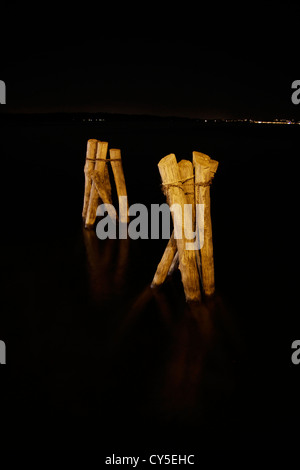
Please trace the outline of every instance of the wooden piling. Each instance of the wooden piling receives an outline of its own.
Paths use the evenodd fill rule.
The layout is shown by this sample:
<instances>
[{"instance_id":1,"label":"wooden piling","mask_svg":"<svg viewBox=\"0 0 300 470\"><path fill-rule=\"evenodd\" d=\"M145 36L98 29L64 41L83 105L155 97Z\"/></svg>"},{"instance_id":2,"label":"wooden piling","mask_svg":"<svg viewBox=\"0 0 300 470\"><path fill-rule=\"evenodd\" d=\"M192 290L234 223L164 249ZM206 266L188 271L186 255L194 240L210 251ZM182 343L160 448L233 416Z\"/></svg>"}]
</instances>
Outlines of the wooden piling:
<instances>
[{"instance_id":1,"label":"wooden piling","mask_svg":"<svg viewBox=\"0 0 300 470\"><path fill-rule=\"evenodd\" d=\"M90 195L92 184L92 173L94 169L96 155L97 145L97 139L90 139L87 141L86 158L84 169L85 179L84 200L82 214L83 219L85 219L87 212L89 203Z\"/></svg>"},{"instance_id":2,"label":"wooden piling","mask_svg":"<svg viewBox=\"0 0 300 470\"><path fill-rule=\"evenodd\" d=\"M171 268L174 257L177 251L177 246L176 241L174 238L174 232L173 232L168 242L162 257L157 267L151 286L154 287L163 284L167 276L169 271Z\"/></svg>"},{"instance_id":3,"label":"wooden piling","mask_svg":"<svg viewBox=\"0 0 300 470\"><path fill-rule=\"evenodd\" d=\"M162 181L163 188L167 198L167 201L170 207L176 204L181 208L181 216L172 211L172 216L174 227L174 234L181 231L181 237L176 239L175 238L179 257L179 268L181 272L181 276L187 302L188 301L199 301L201 297L198 272L197 268L195 252L192 250L186 250L186 244L187 240L184 231L184 207L187 202L182 185L180 170L174 154L170 154L159 161L158 166Z\"/></svg>"},{"instance_id":4,"label":"wooden piling","mask_svg":"<svg viewBox=\"0 0 300 470\"><path fill-rule=\"evenodd\" d=\"M116 221L117 217L116 212L112 204L112 193L110 180L108 166L110 160L106 158L107 152L105 154L100 144L97 151L96 163L97 165L92 175L92 179L99 196L100 200L104 204L106 205L106 209L111 219Z\"/></svg>"},{"instance_id":5,"label":"wooden piling","mask_svg":"<svg viewBox=\"0 0 300 470\"><path fill-rule=\"evenodd\" d=\"M96 218L96 213L100 198L105 203L112 204L111 195L111 190L107 165L105 161L107 156L108 143L98 141L97 146L97 152L95 162L94 170L92 174L92 187L91 187L89 203L85 223L85 227L90 228L94 225Z\"/></svg>"},{"instance_id":6,"label":"wooden piling","mask_svg":"<svg viewBox=\"0 0 300 470\"><path fill-rule=\"evenodd\" d=\"M212 295L215 290L215 283L214 266L212 233L211 212L210 186L218 166L218 162L212 159L208 156L199 152L193 152L193 160L195 175L195 204L204 204L204 227L200 227L198 222L198 228L200 240L201 244L201 237L204 236L203 243L201 250L201 276L204 293L207 295Z\"/></svg>"},{"instance_id":7,"label":"wooden piling","mask_svg":"<svg viewBox=\"0 0 300 470\"><path fill-rule=\"evenodd\" d=\"M123 169L120 149L110 149L110 161L115 181L117 191L119 206L119 215L120 223L125 223L129 222L128 209L127 192L124 174ZM124 197L124 199L120 199L120 197ZM125 198L126 196L126 201L124 205Z\"/></svg>"},{"instance_id":8,"label":"wooden piling","mask_svg":"<svg viewBox=\"0 0 300 470\"><path fill-rule=\"evenodd\" d=\"M181 178L183 183L183 187L186 198L187 204L190 204L192 207L192 219L188 221L191 232L195 233L196 229L196 219L195 196L195 187L194 172L193 163L188 160L181 160L178 164L180 171ZM196 262L197 260L198 273L200 270L200 254L199 249L195 249ZM191 241L194 241L192 233L189 237Z\"/></svg>"},{"instance_id":9,"label":"wooden piling","mask_svg":"<svg viewBox=\"0 0 300 470\"><path fill-rule=\"evenodd\" d=\"M177 245L174 239L174 233L173 231L164 253L158 266L152 282L152 287L160 285L164 282L167 276L172 274L179 265L179 258L177 250ZM192 231L195 231L195 209L194 188L194 184L193 163L187 160L181 160L178 164L183 190L186 197L186 203L192 205L192 220L189 220L188 222ZM189 236L192 240L192 235Z\"/></svg>"},{"instance_id":10,"label":"wooden piling","mask_svg":"<svg viewBox=\"0 0 300 470\"><path fill-rule=\"evenodd\" d=\"M171 276L179 267L179 258L177 249L176 248L176 252L171 264L171 265L168 272L168 276Z\"/></svg>"}]
</instances>

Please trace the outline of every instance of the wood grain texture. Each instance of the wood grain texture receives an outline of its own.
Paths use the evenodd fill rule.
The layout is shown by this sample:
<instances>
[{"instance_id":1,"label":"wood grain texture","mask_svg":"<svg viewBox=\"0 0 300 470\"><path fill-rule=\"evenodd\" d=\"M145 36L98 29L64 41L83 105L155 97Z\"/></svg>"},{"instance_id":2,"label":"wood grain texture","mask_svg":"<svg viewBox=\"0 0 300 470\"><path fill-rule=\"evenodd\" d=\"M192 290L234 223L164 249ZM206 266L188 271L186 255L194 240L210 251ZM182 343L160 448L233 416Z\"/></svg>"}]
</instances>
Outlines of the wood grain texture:
<instances>
[{"instance_id":1,"label":"wood grain texture","mask_svg":"<svg viewBox=\"0 0 300 470\"><path fill-rule=\"evenodd\" d=\"M193 160L195 175L195 200L196 204L204 204L204 227L198 226L199 236L201 239L201 233L203 233L204 238L201 250L201 279L204 293L209 296L215 292L215 279L214 268L213 245L211 213L210 185L218 166L218 162L212 159L203 153L194 151L193 154Z\"/></svg>"},{"instance_id":2,"label":"wood grain texture","mask_svg":"<svg viewBox=\"0 0 300 470\"><path fill-rule=\"evenodd\" d=\"M86 158L85 165L84 167L85 181L84 198L82 214L83 219L85 219L87 212L89 203L90 195L92 184L92 173L94 169L96 155L97 145L97 139L90 139L87 141Z\"/></svg>"},{"instance_id":3,"label":"wood grain texture","mask_svg":"<svg viewBox=\"0 0 300 470\"><path fill-rule=\"evenodd\" d=\"M88 208L85 223L85 228L90 228L94 225L96 218L96 213L98 205L101 200L105 203L112 204L111 195L111 189L107 165L104 161L107 157L108 142L104 142L98 141L97 146L97 150L95 163L94 170L92 174L92 184Z\"/></svg>"},{"instance_id":4,"label":"wood grain texture","mask_svg":"<svg viewBox=\"0 0 300 470\"><path fill-rule=\"evenodd\" d=\"M158 266L152 282L152 287L160 285L165 281L167 275L172 275L173 273L179 265L179 258L177 250L177 245L174 239L174 232L173 232L168 243L161 260ZM192 161L182 160L178 164L183 190L186 197L186 204L190 204L192 207L192 215L191 220L187 220L188 224L190 224L190 228L194 233L196 224L195 221L195 206L194 183L194 174ZM200 258L199 251L195 251L196 259L199 258L199 265L200 263ZM188 238L192 241L194 241L191 233ZM186 216L188 216L188 212L186 210Z\"/></svg>"},{"instance_id":5,"label":"wood grain texture","mask_svg":"<svg viewBox=\"0 0 300 470\"><path fill-rule=\"evenodd\" d=\"M182 237L175 239L177 247L179 260L179 268L181 272L181 276L185 294L187 301L199 301L201 297L198 272L197 268L195 252L191 250L186 250L186 242L187 240L184 233L184 207L187 202L182 185L177 183L181 181L180 169L174 154L169 154L158 162L158 166L168 203L170 207L176 204L181 208L181 214L178 214L172 211L172 216L174 228L174 236L177 233L182 233Z\"/></svg>"},{"instance_id":6,"label":"wood grain texture","mask_svg":"<svg viewBox=\"0 0 300 470\"><path fill-rule=\"evenodd\" d=\"M127 191L121 157L121 149L110 149L110 157L111 161L110 161L115 181L117 192L119 204L119 217L121 223L125 223L129 222L128 209L128 200L126 205L122 204L120 198L122 196L127 198Z\"/></svg>"}]
</instances>

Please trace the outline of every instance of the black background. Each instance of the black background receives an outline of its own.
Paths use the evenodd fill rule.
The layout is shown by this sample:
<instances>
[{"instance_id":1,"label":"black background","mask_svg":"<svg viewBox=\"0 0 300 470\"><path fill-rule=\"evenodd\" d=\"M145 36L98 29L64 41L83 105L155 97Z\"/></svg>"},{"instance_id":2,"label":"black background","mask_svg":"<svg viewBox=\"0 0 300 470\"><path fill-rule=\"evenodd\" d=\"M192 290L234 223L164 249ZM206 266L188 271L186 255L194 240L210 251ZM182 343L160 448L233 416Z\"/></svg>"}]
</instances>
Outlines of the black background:
<instances>
[{"instance_id":1,"label":"black background","mask_svg":"<svg viewBox=\"0 0 300 470\"><path fill-rule=\"evenodd\" d=\"M297 77L297 44L293 39L293 29L286 33L277 24L262 24L264 19L257 17L255 25L255 34L248 31L254 26L249 16L249 24L240 24L240 29L215 31L205 38L199 34L175 34L176 29L170 34L162 36L147 35L141 36L120 31L108 34L100 30L98 35L92 27L87 35L82 29L80 34L70 22L62 32L63 26L58 23L55 31L34 29L20 32L18 36L3 36L1 79L7 83L7 104L3 112L106 112L147 114L201 118L299 119L299 108L291 103L291 84Z\"/></svg>"},{"instance_id":2,"label":"black background","mask_svg":"<svg viewBox=\"0 0 300 470\"><path fill-rule=\"evenodd\" d=\"M4 432L3 442L7 448L95 448L103 454L135 455L139 452L199 452L206 449L272 449L297 447L299 371L291 362L291 343L299 337L297 263L298 126L231 125L224 123L202 125L167 119L115 118L101 123L75 122L63 116L52 119L17 118L17 113L99 112L204 118L299 119L299 108L291 103L291 83L299 77L292 33L285 37L281 20L263 22L260 14L253 15L247 31L243 29L248 12L239 12L240 25L231 39L229 25L224 34L206 36L200 21L196 36L185 35L175 26L165 38L127 34L95 34L95 39L77 29L64 29L64 22L51 23L43 32L43 14L35 29L26 21L20 31L17 23L5 35L1 78L7 84L7 104L1 107L2 209L2 265L5 278L0 336L7 343L7 366L1 368ZM86 142L90 137L108 141L110 148L121 148L130 202L164 202L156 163L165 155L174 151L178 160L191 157L193 149L201 151L221 162L212 187L212 211L217 292L215 298L195 310L185 304L179 275L155 295L148 288L165 245L165 240L140 240L129 243L129 254L121 284L115 284L121 243L101 242L82 228L81 214L84 183L83 176Z\"/></svg>"}]
</instances>

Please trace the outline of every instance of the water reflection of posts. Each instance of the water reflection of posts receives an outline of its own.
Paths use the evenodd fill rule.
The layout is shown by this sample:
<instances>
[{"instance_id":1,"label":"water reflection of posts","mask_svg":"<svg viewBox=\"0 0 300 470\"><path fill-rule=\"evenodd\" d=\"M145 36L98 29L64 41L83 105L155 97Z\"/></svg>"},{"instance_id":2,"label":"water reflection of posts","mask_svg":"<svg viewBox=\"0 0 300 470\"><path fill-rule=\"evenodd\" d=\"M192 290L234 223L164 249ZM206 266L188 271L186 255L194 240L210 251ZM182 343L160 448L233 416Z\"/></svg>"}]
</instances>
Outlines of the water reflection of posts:
<instances>
[{"instance_id":1,"label":"water reflection of posts","mask_svg":"<svg viewBox=\"0 0 300 470\"><path fill-rule=\"evenodd\" d=\"M120 292L124 287L126 280L126 272L128 267L129 239L121 240L108 239L104 241L100 241L94 231L83 229L83 235L86 251L91 291L95 300L100 301L107 297Z\"/></svg>"},{"instance_id":2,"label":"water reflection of posts","mask_svg":"<svg viewBox=\"0 0 300 470\"><path fill-rule=\"evenodd\" d=\"M167 289L153 289L146 287L136 299L127 315L119 326L115 337L114 346L117 351L127 350L133 343L138 345L132 349L137 352L140 344L144 344L143 337L143 325L149 321L149 311L153 330L158 332L157 338L152 338L156 345L153 352L155 365L158 360L159 365L153 366L148 373L153 375L154 389L152 393L156 394L160 416L170 417L174 414L183 418L190 418L198 407L198 403L202 388L202 381L207 355L211 351L214 340L214 319L207 307L204 303L185 303L184 299L170 284ZM145 342L149 342L147 332ZM157 313L153 318L152 312Z\"/></svg>"},{"instance_id":3,"label":"water reflection of posts","mask_svg":"<svg viewBox=\"0 0 300 470\"><path fill-rule=\"evenodd\" d=\"M174 413L182 419L195 419L195 412L199 407L199 397L201 401L201 397L203 373L205 368L206 358L212 348L214 340L214 327L212 318L205 304L186 304L184 315L174 322L170 331L170 339L169 352L164 367L162 390L162 401L161 405L166 415Z\"/></svg>"},{"instance_id":4,"label":"water reflection of posts","mask_svg":"<svg viewBox=\"0 0 300 470\"><path fill-rule=\"evenodd\" d=\"M118 248L119 248L116 267L115 268L114 282L113 283L117 290L122 290L126 283L127 278L126 277L126 272L128 265L129 249L130 240L128 236L126 239L118 239Z\"/></svg>"},{"instance_id":5,"label":"water reflection of posts","mask_svg":"<svg viewBox=\"0 0 300 470\"><path fill-rule=\"evenodd\" d=\"M123 321L119 325L116 334L115 341L116 345L124 340L134 327L135 322L144 316L145 312L150 305L151 310L158 310L167 325L172 321L172 309L170 305L169 301L162 291L153 289L149 286L146 286L144 290L136 297Z\"/></svg>"},{"instance_id":6,"label":"water reflection of posts","mask_svg":"<svg viewBox=\"0 0 300 470\"><path fill-rule=\"evenodd\" d=\"M225 401L230 395L234 387L234 359L240 355L242 344L238 331L231 315L218 295L207 298L201 303L186 303L173 286L169 284L160 289L146 288L136 299L127 315L119 326L115 336L114 347L118 358L121 351L131 351L132 359L138 354L142 363L144 354L147 358L149 353L153 357L146 372L148 378L150 374L153 387L149 393L153 398L147 406L155 408L150 413L156 412L168 421L174 418L183 422L199 424L199 419L204 413L213 411L221 399ZM143 350L141 345L149 345ZM131 355L126 359L130 363ZM149 338L149 326L151 331Z\"/></svg>"}]
</instances>

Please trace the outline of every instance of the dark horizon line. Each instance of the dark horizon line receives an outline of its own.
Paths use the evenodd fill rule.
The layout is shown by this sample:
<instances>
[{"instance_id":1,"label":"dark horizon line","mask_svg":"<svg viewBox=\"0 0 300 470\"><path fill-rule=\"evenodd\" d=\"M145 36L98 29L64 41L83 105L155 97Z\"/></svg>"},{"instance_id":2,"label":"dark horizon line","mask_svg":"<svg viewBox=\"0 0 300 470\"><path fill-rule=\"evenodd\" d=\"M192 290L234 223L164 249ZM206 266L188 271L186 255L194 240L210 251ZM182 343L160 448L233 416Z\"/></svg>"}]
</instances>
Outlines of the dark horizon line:
<instances>
[{"instance_id":1,"label":"dark horizon line","mask_svg":"<svg viewBox=\"0 0 300 470\"><path fill-rule=\"evenodd\" d=\"M111 119L125 119L129 120L134 119L151 120L155 119L156 120L164 121L168 120L192 122L207 123L225 122L230 123L270 123L278 124L283 123L300 124L300 121L298 121L293 118L289 119L285 117L275 117L267 119L265 118L244 117L236 118L201 118L173 115L162 115L139 113L123 113L109 112L69 111L37 112L0 112L0 118L16 119L29 118L45 118L49 117L53 118L57 117L76 118L81 120L91 118L103 119L103 121Z\"/></svg>"}]
</instances>

